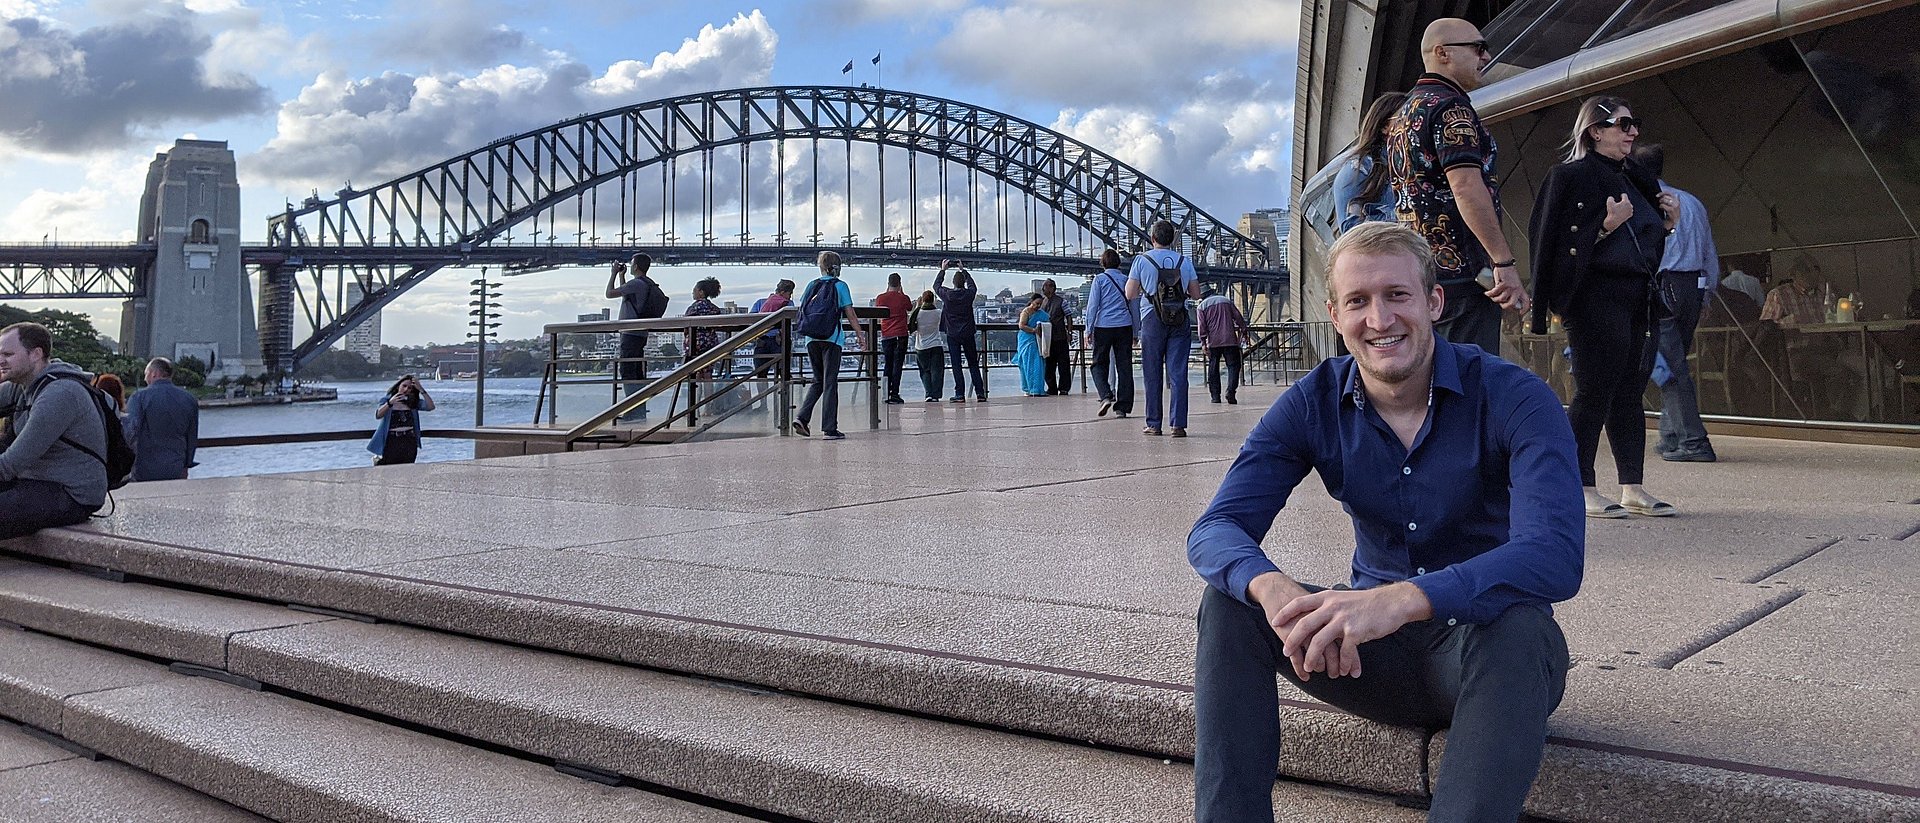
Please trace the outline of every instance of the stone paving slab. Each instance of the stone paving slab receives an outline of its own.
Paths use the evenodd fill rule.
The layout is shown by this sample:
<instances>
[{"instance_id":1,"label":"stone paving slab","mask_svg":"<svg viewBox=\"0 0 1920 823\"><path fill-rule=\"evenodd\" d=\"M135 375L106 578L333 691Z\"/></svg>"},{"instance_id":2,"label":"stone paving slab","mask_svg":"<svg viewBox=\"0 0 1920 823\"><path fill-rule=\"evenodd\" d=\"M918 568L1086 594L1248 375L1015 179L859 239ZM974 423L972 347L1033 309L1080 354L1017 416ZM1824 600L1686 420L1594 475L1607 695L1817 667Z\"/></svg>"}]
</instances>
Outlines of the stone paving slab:
<instances>
[{"instance_id":1,"label":"stone paving slab","mask_svg":"<svg viewBox=\"0 0 1920 823\"><path fill-rule=\"evenodd\" d=\"M233 600L213 600L177 590L132 583L110 583L37 564L0 560L0 618L41 632L84 641L136 648L147 655L219 669L227 668L227 640L234 634L333 619L272 605Z\"/></svg>"},{"instance_id":2,"label":"stone paving slab","mask_svg":"<svg viewBox=\"0 0 1920 823\"><path fill-rule=\"evenodd\" d=\"M236 641L236 667L247 675L332 700L695 793L807 819L854 823L1010 821L1181 821L1193 818L1190 766L776 694L755 693L694 680L397 627L351 624L261 632ZM1275 790L1281 820L1418 820L1421 814L1374 799L1282 783Z\"/></svg>"},{"instance_id":3,"label":"stone paving slab","mask_svg":"<svg viewBox=\"0 0 1920 823\"><path fill-rule=\"evenodd\" d=\"M719 823L743 820L737 816L624 788L610 787L562 775L544 766L422 735L271 694L252 692L212 681L176 677L169 681L78 697L69 702L68 737L135 766L280 821L326 823L348 820L573 821L639 821Z\"/></svg>"},{"instance_id":4,"label":"stone paving slab","mask_svg":"<svg viewBox=\"0 0 1920 823\"><path fill-rule=\"evenodd\" d=\"M0 630L0 716L58 734L64 734L63 711L66 701L72 696L156 682L178 676L159 665L17 629Z\"/></svg>"},{"instance_id":5,"label":"stone paving slab","mask_svg":"<svg viewBox=\"0 0 1920 823\"><path fill-rule=\"evenodd\" d=\"M71 759L78 755L30 735L19 727L9 723L0 722L0 772Z\"/></svg>"},{"instance_id":6,"label":"stone paving slab","mask_svg":"<svg viewBox=\"0 0 1920 823\"><path fill-rule=\"evenodd\" d=\"M1745 672L1756 676L1797 680L1843 688L1886 689L1895 705L1905 702L1904 718L1887 717L1888 722L1903 721L1910 740L1920 745L1920 684L1899 660L1911 661L1920 647L1920 601L1912 597L1863 592L1831 593L1813 591L1742 630L1700 651L1678 668L1689 671L1703 669L1718 673Z\"/></svg>"},{"instance_id":7,"label":"stone paving slab","mask_svg":"<svg viewBox=\"0 0 1920 823\"><path fill-rule=\"evenodd\" d=\"M1802 561L1772 575L1776 583L1818 592L1841 593L1870 592L1885 596L1920 597L1920 543L1913 540L1855 539L1839 541Z\"/></svg>"},{"instance_id":8,"label":"stone paving slab","mask_svg":"<svg viewBox=\"0 0 1920 823\"><path fill-rule=\"evenodd\" d=\"M263 823L266 819L120 763L73 759L0 772L0 812L9 823Z\"/></svg>"},{"instance_id":9,"label":"stone paving slab","mask_svg":"<svg viewBox=\"0 0 1920 823\"><path fill-rule=\"evenodd\" d=\"M1692 654L1768 615L1798 594L1782 587L1719 582L1672 583L1664 572L1639 569L1625 579L1610 578L1585 584L1577 597L1555 606L1573 658L1669 668Z\"/></svg>"}]
</instances>

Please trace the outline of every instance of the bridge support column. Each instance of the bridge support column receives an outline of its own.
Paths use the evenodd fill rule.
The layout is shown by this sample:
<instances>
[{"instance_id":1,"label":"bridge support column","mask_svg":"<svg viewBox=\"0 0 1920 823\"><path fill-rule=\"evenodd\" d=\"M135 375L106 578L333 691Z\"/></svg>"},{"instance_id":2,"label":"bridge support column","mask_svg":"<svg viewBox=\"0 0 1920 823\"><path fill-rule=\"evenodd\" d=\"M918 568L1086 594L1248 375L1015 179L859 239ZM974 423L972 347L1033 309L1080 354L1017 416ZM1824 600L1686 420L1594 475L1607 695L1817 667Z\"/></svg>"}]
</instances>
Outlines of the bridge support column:
<instances>
[{"instance_id":1,"label":"bridge support column","mask_svg":"<svg viewBox=\"0 0 1920 823\"><path fill-rule=\"evenodd\" d=\"M197 358L208 366L209 376L237 376L259 370L261 364L250 284L240 260L240 196L234 156L223 141L180 140L151 162L141 203L136 236L157 246L144 296L126 301L121 330L123 350L139 357Z\"/></svg>"},{"instance_id":2,"label":"bridge support column","mask_svg":"<svg viewBox=\"0 0 1920 823\"><path fill-rule=\"evenodd\" d=\"M258 326L258 346L263 362L263 375L282 390L290 389L288 382L294 365L292 357L294 300L296 287L293 278L298 266L284 262L261 267L261 284L260 314Z\"/></svg>"}]
</instances>

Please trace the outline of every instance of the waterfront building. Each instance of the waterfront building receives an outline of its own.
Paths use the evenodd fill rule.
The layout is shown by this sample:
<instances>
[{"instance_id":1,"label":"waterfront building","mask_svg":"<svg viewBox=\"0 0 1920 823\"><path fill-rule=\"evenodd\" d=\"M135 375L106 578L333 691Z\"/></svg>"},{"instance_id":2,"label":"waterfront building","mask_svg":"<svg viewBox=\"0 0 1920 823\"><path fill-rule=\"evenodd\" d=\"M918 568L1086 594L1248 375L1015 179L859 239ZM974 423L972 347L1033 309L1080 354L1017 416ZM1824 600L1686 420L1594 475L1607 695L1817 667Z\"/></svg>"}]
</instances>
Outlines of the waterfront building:
<instances>
[{"instance_id":1,"label":"waterfront building","mask_svg":"<svg viewBox=\"0 0 1920 823\"><path fill-rule=\"evenodd\" d=\"M1645 125L1639 142L1665 146L1665 178L1707 205L1723 271L1738 269L1774 288L1790 277L1812 283L1825 308L1821 323L1797 326L1731 318L1713 294L1694 343L1694 372L1707 419L1755 418L1832 429L1894 425L1900 437L1920 433L1920 319L1920 168L1911 144L1920 127L1920 65L1912 60L1920 3L1858 0L1702 0L1698 2L1560 2L1458 0L1437 3L1383 4L1376 15L1342 3L1304 5L1293 166L1295 239L1287 257L1297 288L1289 310L1303 320L1324 317L1319 273L1331 235L1330 179L1351 146L1361 110L1375 94L1409 88L1421 71L1416 45L1426 24L1438 16L1463 16L1482 28L1493 54L1488 84L1472 93L1476 107L1498 141L1504 230L1526 272L1528 223L1539 184L1563 150L1578 101L1600 92L1624 96ZM1502 351L1546 377L1565 397L1570 388L1562 334L1531 335L1511 316Z\"/></svg>"},{"instance_id":2,"label":"waterfront building","mask_svg":"<svg viewBox=\"0 0 1920 823\"><path fill-rule=\"evenodd\" d=\"M380 363L382 341L381 334L381 315L377 312L361 323L349 330L344 339L344 347L347 352L358 354L371 363L376 365ZM370 281L363 279L357 279L348 286L351 304L357 304L365 299L373 290Z\"/></svg>"}]
</instances>

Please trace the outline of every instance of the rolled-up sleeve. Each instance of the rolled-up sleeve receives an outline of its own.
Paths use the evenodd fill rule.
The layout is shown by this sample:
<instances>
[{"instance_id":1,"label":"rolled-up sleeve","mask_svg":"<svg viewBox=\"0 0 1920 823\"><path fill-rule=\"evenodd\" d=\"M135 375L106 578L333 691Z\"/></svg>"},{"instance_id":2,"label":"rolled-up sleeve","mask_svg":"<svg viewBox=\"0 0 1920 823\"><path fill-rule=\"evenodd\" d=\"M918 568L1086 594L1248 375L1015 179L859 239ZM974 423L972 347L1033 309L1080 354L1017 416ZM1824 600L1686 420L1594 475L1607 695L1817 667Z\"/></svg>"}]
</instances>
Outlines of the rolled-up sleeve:
<instances>
[{"instance_id":1,"label":"rolled-up sleeve","mask_svg":"<svg viewBox=\"0 0 1920 823\"><path fill-rule=\"evenodd\" d=\"M1213 587L1249 605L1255 605L1246 594L1249 582L1260 574L1279 570L1259 546L1293 490L1311 468L1310 452L1300 446L1307 429L1303 413L1307 395L1296 385L1274 405L1254 428L1225 477L1215 497L1191 530L1188 540L1188 557L1196 572Z\"/></svg>"}]
</instances>

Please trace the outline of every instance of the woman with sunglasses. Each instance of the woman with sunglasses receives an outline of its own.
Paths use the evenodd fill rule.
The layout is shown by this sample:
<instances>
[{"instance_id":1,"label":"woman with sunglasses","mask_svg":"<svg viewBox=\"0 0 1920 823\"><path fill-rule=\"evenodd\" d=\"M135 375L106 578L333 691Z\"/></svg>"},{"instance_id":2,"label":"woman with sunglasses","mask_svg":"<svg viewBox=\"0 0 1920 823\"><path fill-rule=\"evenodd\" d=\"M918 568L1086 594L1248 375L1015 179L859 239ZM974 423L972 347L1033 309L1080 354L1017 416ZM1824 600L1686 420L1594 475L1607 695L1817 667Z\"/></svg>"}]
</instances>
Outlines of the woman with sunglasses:
<instances>
[{"instance_id":1,"label":"woman with sunglasses","mask_svg":"<svg viewBox=\"0 0 1920 823\"><path fill-rule=\"evenodd\" d=\"M1576 441L1588 517L1619 518L1634 514L1671 517L1677 510L1643 488L1645 436L1641 396L1649 376L1641 360L1655 303L1652 283L1678 209L1653 176L1628 160L1642 125L1623 98L1602 95L1581 102L1564 161L1551 169L1535 202L1530 229L1534 303L1532 331L1544 334L1549 311L1559 315L1567 328L1575 390L1568 412ZM1594 466L1601 429L1606 429L1622 490L1619 504L1598 493Z\"/></svg>"}]
</instances>

